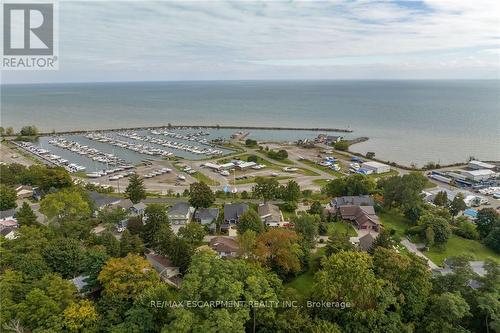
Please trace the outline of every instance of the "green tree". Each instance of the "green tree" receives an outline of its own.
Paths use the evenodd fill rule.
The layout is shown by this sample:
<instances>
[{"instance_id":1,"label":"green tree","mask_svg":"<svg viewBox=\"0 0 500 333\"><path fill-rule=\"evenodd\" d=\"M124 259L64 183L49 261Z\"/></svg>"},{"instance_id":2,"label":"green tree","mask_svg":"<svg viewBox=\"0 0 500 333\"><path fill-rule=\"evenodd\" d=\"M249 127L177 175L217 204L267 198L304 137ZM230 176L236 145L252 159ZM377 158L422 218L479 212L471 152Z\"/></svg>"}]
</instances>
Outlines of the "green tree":
<instances>
[{"instance_id":1,"label":"green tree","mask_svg":"<svg viewBox=\"0 0 500 333\"><path fill-rule=\"evenodd\" d=\"M281 198L286 201L293 202L295 202L299 200L301 196L301 192L300 187L296 181L292 180L290 180L281 190Z\"/></svg>"},{"instance_id":2,"label":"green tree","mask_svg":"<svg viewBox=\"0 0 500 333\"><path fill-rule=\"evenodd\" d=\"M450 214L451 212L452 217L456 216L458 213L466 209L467 207L464 201L464 196L462 193L458 193L451 202L449 208Z\"/></svg>"},{"instance_id":3,"label":"green tree","mask_svg":"<svg viewBox=\"0 0 500 333\"><path fill-rule=\"evenodd\" d=\"M257 260L265 266L269 267L282 276L292 275L298 273L301 269L301 261L304 255L304 254L299 242L301 238L294 231L277 228L273 228L266 232L261 234L257 237L255 253Z\"/></svg>"},{"instance_id":4,"label":"green tree","mask_svg":"<svg viewBox=\"0 0 500 333\"><path fill-rule=\"evenodd\" d=\"M133 203L137 203L146 198L146 192L143 180L138 174L135 173L129 177L129 183L125 191L126 197L130 199Z\"/></svg>"},{"instance_id":5,"label":"green tree","mask_svg":"<svg viewBox=\"0 0 500 333\"><path fill-rule=\"evenodd\" d=\"M464 238L471 239L479 239L479 233L477 232L477 228L475 224L469 221L467 217L463 216L461 216L456 219L456 228L454 229L454 233Z\"/></svg>"},{"instance_id":6,"label":"green tree","mask_svg":"<svg viewBox=\"0 0 500 333\"><path fill-rule=\"evenodd\" d=\"M434 295L430 300L430 304L425 321L426 332L442 332L446 333L457 332L465 332L464 328L460 326L461 319L469 315L469 306L459 293L454 293L446 292L439 295Z\"/></svg>"},{"instance_id":7,"label":"green tree","mask_svg":"<svg viewBox=\"0 0 500 333\"><path fill-rule=\"evenodd\" d=\"M128 230L124 230L122 234L120 240L120 253L122 257L124 257L130 253L135 254L142 255L144 252L144 248L143 243L141 239L138 235L132 235Z\"/></svg>"},{"instance_id":8,"label":"green tree","mask_svg":"<svg viewBox=\"0 0 500 333\"><path fill-rule=\"evenodd\" d=\"M264 199L264 201L268 201L276 198L276 196L278 193L279 184L277 180L273 178L256 177L255 181L256 185L252 188L255 196Z\"/></svg>"},{"instance_id":9,"label":"green tree","mask_svg":"<svg viewBox=\"0 0 500 333\"><path fill-rule=\"evenodd\" d=\"M241 215L238 224L238 232L241 234L245 233L247 230L251 230L258 234L264 231L264 226L262 221L260 217L255 210L251 209L249 209Z\"/></svg>"},{"instance_id":10,"label":"green tree","mask_svg":"<svg viewBox=\"0 0 500 333\"><path fill-rule=\"evenodd\" d=\"M196 183L191 183L189 193L190 197L189 201L191 205L196 208L207 208L211 206L215 201L215 196L213 192L208 185L203 182Z\"/></svg>"},{"instance_id":11,"label":"green tree","mask_svg":"<svg viewBox=\"0 0 500 333\"><path fill-rule=\"evenodd\" d=\"M434 204L440 206L444 207L448 205L448 201L447 192L443 191L441 191L437 193L433 201Z\"/></svg>"},{"instance_id":12,"label":"green tree","mask_svg":"<svg viewBox=\"0 0 500 333\"><path fill-rule=\"evenodd\" d=\"M97 217L101 223L109 224L110 225L115 226L120 222L126 218L128 214L124 209L120 207L115 207L117 208L106 208L99 211Z\"/></svg>"},{"instance_id":13,"label":"green tree","mask_svg":"<svg viewBox=\"0 0 500 333\"><path fill-rule=\"evenodd\" d=\"M374 191L375 187L375 182L370 178L364 175L360 174L356 174L341 178L337 178L327 183L323 188L323 192L330 196L335 197L339 196L364 195L368 194Z\"/></svg>"},{"instance_id":14,"label":"green tree","mask_svg":"<svg viewBox=\"0 0 500 333\"><path fill-rule=\"evenodd\" d=\"M318 201L314 201L311 205L308 211L309 214L313 214L321 216L323 215L324 208L322 204Z\"/></svg>"},{"instance_id":15,"label":"green tree","mask_svg":"<svg viewBox=\"0 0 500 333\"><path fill-rule=\"evenodd\" d=\"M145 245L155 247L155 238L162 225L169 223L167 212L164 206L160 204L153 204L148 206L145 210L146 222L142 228L141 235Z\"/></svg>"},{"instance_id":16,"label":"green tree","mask_svg":"<svg viewBox=\"0 0 500 333\"><path fill-rule=\"evenodd\" d=\"M62 329L63 322L60 308L58 303L45 294L42 290L35 288L28 293L25 300L20 303L17 307L17 315L24 327L32 330L36 329L40 331L55 332L61 331Z\"/></svg>"},{"instance_id":17,"label":"green tree","mask_svg":"<svg viewBox=\"0 0 500 333\"><path fill-rule=\"evenodd\" d=\"M19 224L22 225L27 226L31 226L36 225L37 221L37 217L27 202L23 202L22 206L21 207L16 213L16 218Z\"/></svg>"},{"instance_id":18,"label":"green tree","mask_svg":"<svg viewBox=\"0 0 500 333\"><path fill-rule=\"evenodd\" d=\"M490 231L490 233L484 239L484 244L491 249L497 253L500 253L500 225L495 227Z\"/></svg>"},{"instance_id":19,"label":"green tree","mask_svg":"<svg viewBox=\"0 0 500 333\"><path fill-rule=\"evenodd\" d=\"M354 251L354 245L350 242L349 237L350 236L342 234L337 232L332 234L329 238L325 248L327 257L328 256L332 256L331 255L339 252L348 251Z\"/></svg>"},{"instance_id":20,"label":"green tree","mask_svg":"<svg viewBox=\"0 0 500 333\"><path fill-rule=\"evenodd\" d=\"M187 271L189 267L191 262L191 258L194 252L193 246L189 244L186 240L178 237L174 237L172 241L172 245L168 251L168 255L172 262L175 266L179 267L179 271L183 274Z\"/></svg>"},{"instance_id":21,"label":"green tree","mask_svg":"<svg viewBox=\"0 0 500 333\"><path fill-rule=\"evenodd\" d=\"M294 225L294 229L302 238L302 242L307 250L314 248L319 231L320 218L316 215L312 215L305 213L294 216L292 219Z\"/></svg>"},{"instance_id":22,"label":"green tree","mask_svg":"<svg viewBox=\"0 0 500 333\"><path fill-rule=\"evenodd\" d=\"M500 224L499 220L499 216L495 209L491 208L484 208L479 210L475 221L480 238L482 239L488 236L488 234L492 231L494 227L498 226Z\"/></svg>"},{"instance_id":23,"label":"green tree","mask_svg":"<svg viewBox=\"0 0 500 333\"><path fill-rule=\"evenodd\" d=\"M345 140L340 140L334 144L334 148L341 151L347 151L349 147L349 142Z\"/></svg>"},{"instance_id":24,"label":"green tree","mask_svg":"<svg viewBox=\"0 0 500 333\"><path fill-rule=\"evenodd\" d=\"M35 126L31 125L32 126L25 126L21 128L20 133L23 136L34 136L38 135L38 130Z\"/></svg>"},{"instance_id":25,"label":"green tree","mask_svg":"<svg viewBox=\"0 0 500 333\"><path fill-rule=\"evenodd\" d=\"M5 131L5 135L7 136L11 136L14 135L14 131L13 127L7 127Z\"/></svg>"},{"instance_id":26,"label":"green tree","mask_svg":"<svg viewBox=\"0 0 500 333\"><path fill-rule=\"evenodd\" d=\"M447 220L439 216L437 216L431 213L426 213L419 218L418 224L422 231L422 237L426 237L425 233L428 228L432 229L434 237L434 243L438 245L445 245L451 235L451 229L449 224Z\"/></svg>"},{"instance_id":27,"label":"green tree","mask_svg":"<svg viewBox=\"0 0 500 333\"><path fill-rule=\"evenodd\" d=\"M255 231L251 230L247 230L243 233L239 233L237 237L238 245L239 245L238 252L239 257L244 259L253 260L255 259L255 255L256 239L257 235Z\"/></svg>"},{"instance_id":28,"label":"green tree","mask_svg":"<svg viewBox=\"0 0 500 333\"><path fill-rule=\"evenodd\" d=\"M61 221L75 219L73 220L78 220L82 218L89 217L91 213L91 209L89 204L78 190L63 190L48 195L43 198L40 204L40 211L47 216L50 220L55 219Z\"/></svg>"},{"instance_id":29,"label":"green tree","mask_svg":"<svg viewBox=\"0 0 500 333\"><path fill-rule=\"evenodd\" d=\"M95 331L95 326L97 322L98 318L98 313L92 301L86 300L80 300L82 301L72 303L63 311L64 324L70 332L91 332Z\"/></svg>"},{"instance_id":30,"label":"green tree","mask_svg":"<svg viewBox=\"0 0 500 333\"><path fill-rule=\"evenodd\" d=\"M7 210L12 209L17 207L17 203L16 202L17 198L17 194L14 188L11 187L3 184L0 184L0 210Z\"/></svg>"},{"instance_id":31,"label":"green tree","mask_svg":"<svg viewBox=\"0 0 500 333\"><path fill-rule=\"evenodd\" d=\"M62 238L54 238L47 246L42 253L45 260L52 270L59 273L66 278L72 278L78 275L83 270L84 252L80 242L74 239Z\"/></svg>"},{"instance_id":32,"label":"green tree","mask_svg":"<svg viewBox=\"0 0 500 333\"><path fill-rule=\"evenodd\" d=\"M198 223L192 222L180 228L178 232L178 237L184 240L189 244L193 246L200 246L206 233L206 231L204 227Z\"/></svg>"}]
</instances>

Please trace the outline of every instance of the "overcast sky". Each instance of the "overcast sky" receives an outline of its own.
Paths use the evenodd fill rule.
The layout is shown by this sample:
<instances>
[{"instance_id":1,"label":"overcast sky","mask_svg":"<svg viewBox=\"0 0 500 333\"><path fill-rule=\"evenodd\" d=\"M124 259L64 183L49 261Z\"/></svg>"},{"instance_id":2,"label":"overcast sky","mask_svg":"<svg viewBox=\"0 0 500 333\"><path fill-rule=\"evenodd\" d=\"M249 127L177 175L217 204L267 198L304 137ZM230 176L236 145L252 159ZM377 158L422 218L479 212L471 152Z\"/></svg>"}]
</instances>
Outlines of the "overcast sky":
<instances>
[{"instance_id":1,"label":"overcast sky","mask_svg":"<svg viewBox=\"0 0 500 333\"><path fill-rule=\"evenodd\" d=\"M75 2L61 1L59 5L59 71L22 71L2 73L2 83L160 80L327 79L443 79L466 78L471 79L500 78L500 0L432 0L413 2L404 1L258 2L172 2Z\"/></svg>"}]
</instances>

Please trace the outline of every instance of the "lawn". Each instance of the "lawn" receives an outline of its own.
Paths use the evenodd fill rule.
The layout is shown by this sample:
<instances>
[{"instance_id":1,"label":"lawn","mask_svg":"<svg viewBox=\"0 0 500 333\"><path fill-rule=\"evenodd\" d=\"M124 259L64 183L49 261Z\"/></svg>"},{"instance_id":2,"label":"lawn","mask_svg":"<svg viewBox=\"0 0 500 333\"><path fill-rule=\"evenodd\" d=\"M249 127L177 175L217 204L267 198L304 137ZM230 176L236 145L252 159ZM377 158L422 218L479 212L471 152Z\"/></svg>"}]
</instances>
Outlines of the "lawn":
<instances>
[{"instance_id":1,"label":"lawn","mask_svg":"<svg viewBox=\"0 0 500 333\"><path fill-rule=\"evenodd\" d=\"M319 248L315 253L311 253L310 264L308 270L303 273L299 275L289 282L284 285L286 286L295 289L298 293L304 297L309 296L313 288L314 280L314 276L318 269L318 263L317 259L325 254L325 248Z\"/></svg>"},{"instance_id":2,"label":"lawn","mask_svg":"<svg viewBox=\"0 0 500 333\"><path fill-rule=\"evenodd\" d=\"M346 234L347 232L348 236L353 237L357 236L357 233L353 226L348 222L343 221L340 221L336 222L328 223L328 234L330 235L334 233Z\"/></svg>"},{"instance_id":3,"label":"lawn","mask_svg":"<svg viewBox=\"0 0 500 333\"><path fill-rule=\"evenodd\" d=\"M396 232L396 236L403 237L406 230L408 228L411 226L410 221L402 214L396 210L389 211L385 211L377 214L379 217L383 225L387 229L394 229Z\"/></svg>"},{"instance_id":4,"label":"lawn","mask_svg":"<svg viewBox=\"0 0 500 333\"><path fill-rule=\"evenodd\" d=\"M326 184L330 182L330 180L328 179L315 179L314 178L313 183L322 187L326 185Z\"/></svg>"},{"instance_id":5,"label":"lawn","mask_svg":"<svg viewBox=\"0 0 500 333\"><path fill-rule=\"evenodd\" d=\"M444 260L449 257L456 256L464 254L473 256L477 260L483 260L489 257L499 262L500 262L500 256L479 242L475 240L471 240L467 239L454 235L452 235L446 244L446 248L443 252L433 246L429 251L423 253L431 260L438 265L442 265Z\"/></svg>"},{"instance_id":6,"label":"lawn","mask_svg":"<svg viewBox=\"0 0 500 333\"><path fill-rule=\"evenodd\" d=\"M197 171L196 173L190 175L196 179L200 182L203 182L207 184L207 185L214 186L220 185L221 184L217 181L212 179L206 175L201 172Z\"/></svg>"}]
</instances>

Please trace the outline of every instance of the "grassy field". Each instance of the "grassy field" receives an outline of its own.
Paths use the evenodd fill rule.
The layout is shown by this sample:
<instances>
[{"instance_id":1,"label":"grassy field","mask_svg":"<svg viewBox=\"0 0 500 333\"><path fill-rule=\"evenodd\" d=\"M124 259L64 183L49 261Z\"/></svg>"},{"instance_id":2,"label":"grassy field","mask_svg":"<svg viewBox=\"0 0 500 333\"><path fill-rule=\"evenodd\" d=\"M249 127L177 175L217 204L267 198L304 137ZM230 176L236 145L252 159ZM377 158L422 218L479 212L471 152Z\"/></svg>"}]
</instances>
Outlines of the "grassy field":
<instances>
[{"instance_id":1,"label":"grassy field","mask_svg":"<svg viewBox=\"0 0 500 333\"><path fill-rule=\"evenodd\" d=\"M446 245L446 249L443 251L433 247L428 251L424 253L425 255L435 263L442 266L444 260L449 257L461 255L469 255L473 256L477 260L483 260L487 258L491 258L499 262L500 262L500 256L479 242L478 241L466 239L452 234Z\"/></svg>"},{"instance_id":2,"label":"grassy field","mask_svg":"<svg viewBox=\"0 0 500 333\"><path fill-rule=\"evenodd\" d=\"M328 179L315 179L314 178L313 183L322 187L326 185L330 180Z\"/></svg>"},{"instance_id":3,"label":"grassy field","mask_svg":"<svg viewBox=\"0 0 500 333\"><path fill-rule=\"evenodd\" d=\"M357 236L357 232L349 222L339 221L337 222L333 222L328 224L328 234L330 235L334 233L346 234L347 232L348 236L353 237Z\"/></svg>"},{"instance_id":4,"label":"grassy field","mask_svg":"<svg viewBox=\"0 0 500 333\"><path fill-rule=\"evenodd\" d=\"M311 253L310 265L308 270L296 277L289 282L284 285L286 286L295 289L298 293L304 297L309 296L313 288L314 280L314 275L318 269L318 261L317 259L325 254L325 248L320 248L315 253Z\"/></svg>"},{"instance_id":5,"label":"grassy field","mask_svg":"<svg viewBox=\"0 0 500 333\"><path fill-rule=\"evenodd\" d=\"M240 179L235 181L237 185L238 184L245 184L254 183L256 178L257 177L249 177L245 179ZM275 177L272 177L275 179L279 181L279 180L292 179L292 177L290 176L279 176ZM231 181L230 183L232 184L233 182Z\"/></svg>"},{"instance_id":6,"label":"grassy field","mask_svg":"<svg viewBox=\"0 0 500 333\"><path fill-rule=\"evenodd\" d=\"M207 185L214 186L220 185L221 184L217 181L213 179L198 171L195 173L190 175L196 179L200 182L203 182L207 184Z\"/></svg>"},{"instance_id":7,"label":"grassy field","mask_svg":"<svg viewBox=\"0 0 500 333\"><path fill-rule=\"evenodd\" d=\"M403 237L405 230L411 226L409 220L402 214L399 211L393 210L389 211L385 211L377 214L379 216L380 220L386 229L394 229L396 232L396 236Z\"/></svg>"}]
</instances>

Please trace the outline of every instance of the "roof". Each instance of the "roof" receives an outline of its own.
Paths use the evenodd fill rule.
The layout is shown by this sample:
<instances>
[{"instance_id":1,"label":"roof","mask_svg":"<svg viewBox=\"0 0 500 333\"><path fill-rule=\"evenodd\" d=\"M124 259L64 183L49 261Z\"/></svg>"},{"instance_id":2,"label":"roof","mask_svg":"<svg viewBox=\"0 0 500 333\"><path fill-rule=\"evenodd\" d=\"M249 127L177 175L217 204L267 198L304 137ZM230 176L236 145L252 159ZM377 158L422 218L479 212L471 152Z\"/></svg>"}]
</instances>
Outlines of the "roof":
<instances>
[{"instance_id":1,"label":"roof","mask_svg":"<svg viewBox=\"0 0 500 333\"><path fill-rule=\"evenodd\" d=\"M491 175L495 174L495 172L491 170L487 169L478 169L480 170L475 170L463 171L464 174L466 174L474 176L478 176Z\"/></svg>"},{"instance_id":2,"label":"roof","mask_svg":"<svg viewBox=\"0 0 500 333\"><path fill-rule=\"evenodd\" d=\"M257 165L257 163L253 162L244 162L238 165L238 167L242 169L251 167Z\"/></svg>"},{"instance_id":3,"label":"roof","mask_svg":"<svg viewBox=\"0 0 500 333\"><path fill-rule=\"evenodd\" d=\"M389 165L374 161L369 161L367 162L362 163L362 167L366 167L366 166L374 168L387 167Z\"/></svg>"},{"instance_id":4,"label":"roof","mask_svg":"<svg viewBox=\"0 0 500 333\"><path fill-rule=\"evenodd\" d=\"M269 220L274 221L281 221L281 212L278 206L269 203L265 203L258 206L258 213L261 218L265 221Z\"/></svg>"},{"instance_id":5,"label":"roof","mask_svg":"<svg viewBox=\"0 0 500 333\"><path fill-rule=\"evenodd\" d=\"M1 229L0 228L0 233L2 236L6 236L10 233L16 230L16 228L14 227L12 227L8 226L10 227L5 227Z\"/></svg>"},{"instance_id":6,"label":"roof","mask_svg":"<svg viewBox=\"0 0 500 333\"><path fill-rule=\"evenodd\" d=\"M160 255L153 252L149 252L151 253L146 254L146 257L149 262L155 267L159 266L162 270L168 268L174 268L176 267L168 257L165 257Z\"/></svg>"},{"instance_id":7,"label":"roof","mask_svg":"<svg viewBox=\"0 0 500 333\"><path fill-rule=\"evenodd\" d=\"M133 206L133 202L129 199L122 199L121 201L116 204L116 206L120 207L127 210Z\"/></svg>"},{"instance_id":8,"label":"roof","mask_svg":"<svg viewBox=\"0 0 500 333\"><path fill-rule=\"evenodd\" d=\"M19 223L16 220L12 219L6 219L2 221L0 221L0 228L13 227L18 227Z\"/></svg>"},{"instance_id":9,"label":"roof","mask_svg":"<svg viewBox=\"0 0 500 333\"><path fill-rule=\"evenodd\" d=\"M246 203L228 203L224 205L224 219L227 220L233 220L231 219L237 220L243 213L247 211L249 207Z\"/></svg>"},{"instance_id":10,"label":"roof","mask_svg":"<svg viewBox=\"0 0 500 333\"><path fill-rule=\"evenodd\" d=\"M16 216L15 215L15 209L10 209L8 210L0 211L0 218L4 219L12 217Z\"/></svg>"},{"instance_id":11,"label":"roof","mask_svg":"<svg viewBox=\"0 0 500 333\"><path fill-rule=\"evenodd\" d=\"M337 197L332 200L332 206L336 206L338 207L344 205L361 205L372 206L374 205L374 201L370 196L366 195L361 195L363 196L349 196Z\"/></svg>"},{"instance_id":12,"label":"roof","mask_svg":"<svg viewBox=\"0 0 500 333\"><path fill-rule=\"evenodd\" d=\"M468 208L470 209L466 209L463 213L464 215L469 216L473 218L476 218L478 213L478 211L474 209Z\"/></svg>"},{"instance_id":13,"label":"roof","mask_svg":"<svg viewBox=\"0 0 500 333\"><path fill-rule=\"evenodd\" d=\"M131 208L134 208L136 210L143 210L147 207L145 203L141 202L138 203L133 205Z\"/></svg>"},{"instance_id":14,"label":"roof","mask_svg":"<svg viewBox=\"0 0 500 333\"><path fill-rule=\"evenodd\" d=\"M100 193L94 191L90 191L89 194L90 199L93 201L96 206L96 207L100 208L105 206L114 204L118 204L122 199L104 195Z\"/></svg>"},{"instance_id":15,"label":"roof","mask_svg":"<svg viewBox=\"0 0 500 333\"><path fill-rule=\"evenodd\" d=\"M90 277L81 275L70 280L75 286L79 292L86 286L89 284L85 281Z\"/></svg>"},{"instance_id":16,"label":"roof","mask_svg":"<svg viewBox=\"0 0 500 333\"><path fill-rule=\"evenodd\" d=\"M375 241L376 237L375 237L370 233L368 233L363 236L359 238L359 245L360 249L364 251L368 251L372 246L374 241Z\"/></svg>"},{"instance_id":17,"label":"roof","mask_svg":"<svg viewBox=\"0 0 500 333\"><path fill-rule=\"evenodd\" d=\"M210 247L214 250L219 253L222 252L234 252L238 251L239 247L237 241L232 238L219 236L214 238L210 241Z\"/></svg>"},{"instance_id":18,"label":"roof","mask_svg":"<svg viewBox=\"0 0 500 333\"><path fill-rule=\"evenodd\" d=\"M219 214L219 209L217 208L198 208L195 213L195 219L204 220L215 220L218 218Z\"/></svg>"},{"instance_id":19,"label":"roof","mask_svg":"<svg viewBox=\"0 0 500 333\"><path fill-rule=\"evenodd\" d=\"M494 169L495 167L495 165L491 164L476 160L471 160L473 161L469 161L469 165L477 166L483 169Z\"/></svg>"},{"instance_id":20,"label":"roof","mask_svg":"<svg viewBox=\"0 0 500 333\"><path fill-rule=\"evenodd\" d=\"M175 204L168 210L168 215L186 215L189 213L190 205L188 202L179 202Z\"/></svg>"}]
</instances>

